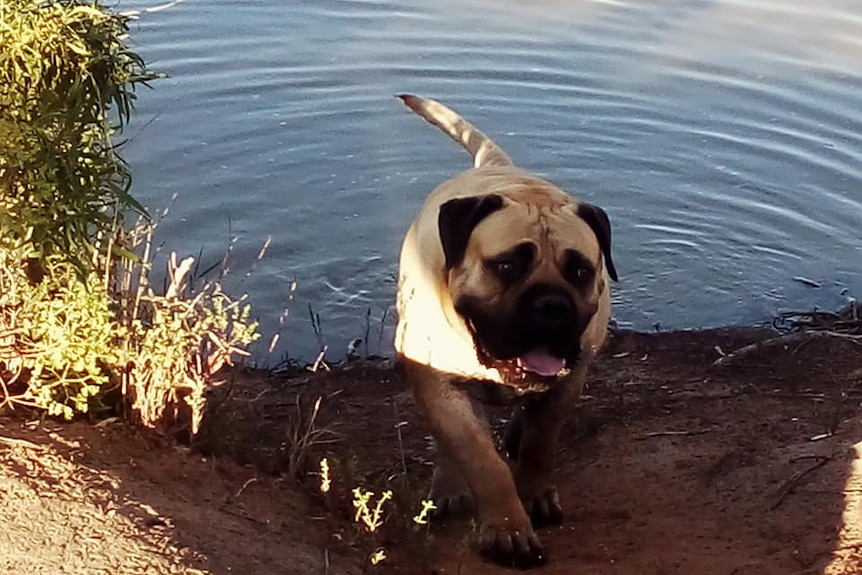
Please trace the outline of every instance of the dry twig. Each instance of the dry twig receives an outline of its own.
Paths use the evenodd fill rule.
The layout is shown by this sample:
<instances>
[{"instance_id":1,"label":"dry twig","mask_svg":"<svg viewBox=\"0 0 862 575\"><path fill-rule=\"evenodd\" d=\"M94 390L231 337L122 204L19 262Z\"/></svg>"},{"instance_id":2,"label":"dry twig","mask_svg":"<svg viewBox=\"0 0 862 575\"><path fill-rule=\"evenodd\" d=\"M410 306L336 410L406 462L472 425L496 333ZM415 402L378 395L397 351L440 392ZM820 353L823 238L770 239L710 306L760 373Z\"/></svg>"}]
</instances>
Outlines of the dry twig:
<instances>
[{"instance_id":1,"label":"dry twig","mask_svg":"<svg viewBox=\"0 0 862 575\"><path fill-rule=\"evenodd\" d=\"M250 484L258 481L257 477L252 477L245 481L238 491L234 495L233 499L238 499L243 492Z\"/></svg>"},{"instance_id":2,"label":"dry twig","mask_svg":"<svg viewBox=\"0 0 862 575\"><path fill-rule=\"evenodd\" d=\"M832 456L824 456L814 457L818 460L808 467L797 471L786 481L778 491L777 498L775 502L771 505L770 510L774 510L780 506L784 500L798 485L804 477L819 468L823 466L832 459Z\"/></svg>"},{"instance_id":3,"label":"dry twig","mask_svg":"<svg viewBox=\"0 0 862 575\"><path fill-rule=\"evenodd\" d=\"M694 430L669 430L646 433L646 434L636 437L637 440L644 440L657 437L688 436L693 436L700 435L715 431L715 428L704 428L706 429Z\"/></svg>"},{"instance_id":4,"label":"dry twig","mask_svg":"<svg viewBox=\"0 0 862 575\"><path fill-rule=\"evenodd\" d=\"M832 338L846 340L858 345L862 345L862 335L843 333L826 330L820 331L800 331L760 341L743 347L714 361L713 366L725 366L736 362L748 355L777 347L782 347L786 349L790 346L796 345L796 351L814 339L827 338Z\"/></svg>"}]
</instances>

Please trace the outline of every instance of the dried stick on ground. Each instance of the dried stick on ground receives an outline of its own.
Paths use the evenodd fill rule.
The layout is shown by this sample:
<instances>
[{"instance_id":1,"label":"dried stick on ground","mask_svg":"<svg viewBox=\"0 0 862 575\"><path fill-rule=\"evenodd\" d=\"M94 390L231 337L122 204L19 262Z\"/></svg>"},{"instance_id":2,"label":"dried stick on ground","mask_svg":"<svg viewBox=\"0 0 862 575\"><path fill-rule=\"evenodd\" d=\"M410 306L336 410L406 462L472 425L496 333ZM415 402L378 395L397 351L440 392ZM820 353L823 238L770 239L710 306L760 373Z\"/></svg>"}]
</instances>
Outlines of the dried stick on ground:
<instances>
[{"instance_id":1,"label":"dried stick on ground","mask_svg":"<svg viewBox=\"0 0 862 575\"><path fill-rule=\"evenodd\" d=\"M858 335L822 330L820 331L803 331L775 337L745 346L716 360L712 365L719 366L724 366L735 363L744 357L760 351L781 347L797 346L797 349L815 339L830 338L847 340L862 346L862 335Z\"/></svg>"},{"instance_id":2,"label":"dried stick on ground","mask_svg":"<svg viewBox=\"0 0 862 575\"><path fill-rule=\"evenodd\" d=\"M709 433L716 430L713 428L705 428L707 429L689 430L669 430L650 432L635 438L637 440L644 440L652 438L661 437L693 436Z\"/></svg>"},{"instance_id":3,"label":"dried stick on ground","mask_svg":"<svg viewBox=\"0 0 862 575\"><path fill-rule=\"evenodd\" d=\"M832 456L820 456L816 462L809 466L794 473L782 486L779 490L776 501L771 505L770 510L773 510L779 507L787 496L794 490L805 476L831 461Z\"/></svg>"}]
</instances>

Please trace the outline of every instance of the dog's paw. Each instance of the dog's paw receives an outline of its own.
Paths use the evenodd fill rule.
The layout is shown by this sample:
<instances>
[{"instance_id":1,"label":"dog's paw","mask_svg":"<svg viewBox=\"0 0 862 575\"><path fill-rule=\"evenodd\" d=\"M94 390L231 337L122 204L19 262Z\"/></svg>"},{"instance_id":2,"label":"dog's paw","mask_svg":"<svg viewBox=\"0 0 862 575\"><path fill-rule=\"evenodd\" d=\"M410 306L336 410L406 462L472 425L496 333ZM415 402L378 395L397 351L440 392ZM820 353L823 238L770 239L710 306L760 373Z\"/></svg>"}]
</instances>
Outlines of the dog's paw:
<instances>
[{"instance_id":1,"label":"dog's paw","mask_svg":"<svg viewBox=\"0 0 862 575\"><path fill-rule=\"evenodd\" d=\"M475 502L468 485L461 474L457 472L455 466L448 460L440 457L432 481L429 497L433 502L435 507L431 515L432 519L440 519L458 517L475 511Z\"/></svg>"},{"instance_id":2,"label":"dog's paw","mask_svg":"<svg viewBox=\"0 0 862 575\"><path fill-rule=\"evenodd\" d=\"M472 496L467 493L456 493L444 495L432 495L432 500L434 503L434 508L431 513L431 518L437 520L458 517L472 513L475 509L475 504Z\"/></svg>"},{"instance_id":3,"label":"dog's paw","mask_svg":"<svg viewBox=\"0 0 862 575\"><path fill-rule=\"evenodd\" d=\"M522 503L526 512L530 518L534 528L538 528L549 525L562 523L563 517L563 511L560 502L557 487L552 485L534 493L525 494L521 496Z\"/></svg>"},{"instance_id":4,"label":"dog's paw","mask_svg":"<svg viewBox=\"0 0 862 575\"><path fill-rule=\"evenodd\" d=\"M547 555L538 537L528 522L518 525L508 522L503 525L498 525L483 523L480 529L479 540L479 551L488 559L502 566L524 569L544 565L547 561Z\"/></svg>"}]
</instances>

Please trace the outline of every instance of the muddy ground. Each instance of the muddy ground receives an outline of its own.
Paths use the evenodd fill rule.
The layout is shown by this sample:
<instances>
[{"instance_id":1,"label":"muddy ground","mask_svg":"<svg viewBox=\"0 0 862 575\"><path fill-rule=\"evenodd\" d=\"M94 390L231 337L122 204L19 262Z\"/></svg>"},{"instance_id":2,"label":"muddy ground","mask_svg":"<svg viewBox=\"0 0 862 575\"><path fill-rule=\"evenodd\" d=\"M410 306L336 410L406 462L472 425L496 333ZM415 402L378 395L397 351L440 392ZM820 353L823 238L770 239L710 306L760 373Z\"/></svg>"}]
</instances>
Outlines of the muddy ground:
<instances>
[{"instance_id":1,"label":"muddy ground","mask_svg":"<svg viewBox=\"0 0 862 575\"><path fill-rule=\"evenodd\" d=\"M430 441L398 370L386 365L360 362L330 372L277 374L237 369L212 393L203 430L190 447L110 420L99 425L32 420L19 412L0 419L0 573L55 574L210 573L214 574L503 573L507 570L485 563L472 551L474 523L469 519L428 526L413 522L430 479ZM551 559L539 574L858 574L862 566L862 340L849 338L807 337L763 346L717 366L712 363L723 354L777 334L741 328L652 334L616 332L593 370L587 393L566 431L558 470L561 499L567 514L564 524L539 531ZM381 508L383 526L372 533L354 521L353 488L373 490L372 507L384 489L394 494ZM321 494L319 464L326 456L332 489ZM376 550L387 556L376 566L369 559ZM492 411L498 424L506 419L506 409Z\"/></svg>"}]
</instances>

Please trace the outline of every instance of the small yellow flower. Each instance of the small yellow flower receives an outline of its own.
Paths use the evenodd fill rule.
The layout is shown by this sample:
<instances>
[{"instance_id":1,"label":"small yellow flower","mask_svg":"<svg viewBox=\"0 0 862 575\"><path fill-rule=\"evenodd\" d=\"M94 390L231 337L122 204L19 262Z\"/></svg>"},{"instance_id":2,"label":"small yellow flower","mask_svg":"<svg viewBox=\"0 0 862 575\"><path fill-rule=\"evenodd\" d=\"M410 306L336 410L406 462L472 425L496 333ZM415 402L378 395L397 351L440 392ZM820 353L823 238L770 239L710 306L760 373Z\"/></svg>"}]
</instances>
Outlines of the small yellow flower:
<instances>
[{"instance_id":1,"label":"small yellow flower","mask_svg":"<svg viewBox=\"0 0 862 575\"><path fill-rule=\"evenodd\" d=\"M387 557L384 549L381 548L375 551L370 555L369 560L372 565L376 565L387 559Z\"/></svg>"},{"instance_id":2,"label":"small yellow flower","mask_svg":"<svg viewBox=\"0 0 862 575\"><path fill-rule=\"evenodd\" d=\"M329 475L329 469L328 462L327 458L323 458L320 462L320 478L321 476L320 491L323 493L328 493L331 487L331 481Z\"/></svg>"},{"instance_id":3,"label":"small yellow flower","mask_svg":"<svg viewBox=\"0 0 862 575\"><path fill-rule=\"evenodd\" d=\"M414 522L419 525L424 525L428 523L428 514L437 508L431 500L423 500L421 503L422 508L419 514L413 517Z\"/></svg>"},{"instance_id":4,"label":"small yellow flower","mask_svg":"<svg viewBox=\"0 0 862 575\"><path fill-rule=\"evenodd\" d=\"M354 497L353 504L356 510L355 521L363 523L368 531L372 532L379 528L383 523L382 514L382 508L386 501L392 498L392 491L386 491L382 493L373 510L369 506L369 502L375 494L371 491L363 492L360 487L356 487L352 492Z\"/></svg>"}]
</instances>

